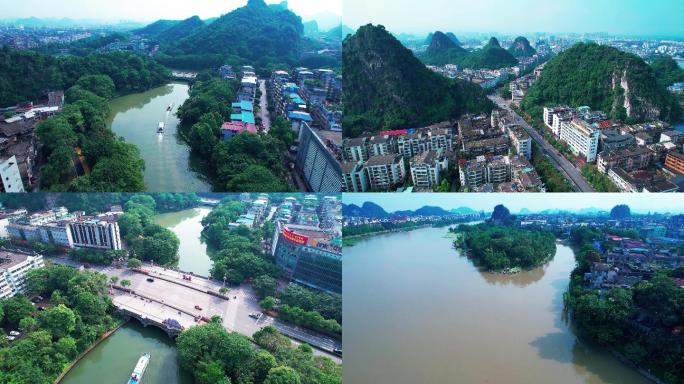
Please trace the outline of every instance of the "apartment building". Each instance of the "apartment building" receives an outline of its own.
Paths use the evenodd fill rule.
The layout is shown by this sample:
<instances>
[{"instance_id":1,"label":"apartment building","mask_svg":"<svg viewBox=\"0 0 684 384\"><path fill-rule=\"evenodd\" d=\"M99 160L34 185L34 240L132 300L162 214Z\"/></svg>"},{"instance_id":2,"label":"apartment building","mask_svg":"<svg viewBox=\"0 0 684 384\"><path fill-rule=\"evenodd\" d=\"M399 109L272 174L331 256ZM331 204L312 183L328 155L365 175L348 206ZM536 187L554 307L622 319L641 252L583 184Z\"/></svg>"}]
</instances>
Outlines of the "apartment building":
<instances>
[{"instance_id":1,"label":"apartment building","mask_svg":"<svg viewBox=\"0 0 684 384\"><path fill-rule=\"evenodd\" d=\"M24 292L26 288L26 276L29 271L35 269L40 268L44 266L43 257L38 254L31 254L22 252L0 249L0 299L8 298L18 293Z\"/></svg>"},{"instance_id":2,"label":"apartment building","mask_svg":"<svg viewBox=\"0 0 684 384\"><path fill-rule=\"evenodd\" d=\"M356 162L346 162L342 164L342 168L344 184L343 192L366 192L369 187L368 179L363 161L358 161Z\"/></svg>"},{"instance_id":3,"label":"apartment building","mask_svg":"<svg viewBox=\"0 0 684 384\"><path fill-rule=\"evenodd\" d=\"M402 184L406 176L405 171L405 165L403 156L398 154L394 155L371 156L365 164L370 188L374 190L388 190L395 186Z\"/></svg>"},{"instance_id":4,"label":"apartment building","mask_svg":"<svg viewBox=\"0 0 684 384\"><path fill-rule=\"evenodd\" d=\"M587 162L594 162L596 159L600 134L600 130L594 128L587 121L577 118L570 121L565 121L561 123L560 139L566 142L570 147L573 152L577 155L581 155L585 157Z\"/></svg>"},{"instance_id":5,"label":"apartment building","mask_svg":"<svg viewBox=\"0 0 684 384\"><path fill-rule=\"evenodd\" d=\"M413 157L410 162L410 170L414 188L431 189L435 186L440 184L443 173L448 170L448 159L442 151L427 150Z\"/></svg>"}]
</instances>

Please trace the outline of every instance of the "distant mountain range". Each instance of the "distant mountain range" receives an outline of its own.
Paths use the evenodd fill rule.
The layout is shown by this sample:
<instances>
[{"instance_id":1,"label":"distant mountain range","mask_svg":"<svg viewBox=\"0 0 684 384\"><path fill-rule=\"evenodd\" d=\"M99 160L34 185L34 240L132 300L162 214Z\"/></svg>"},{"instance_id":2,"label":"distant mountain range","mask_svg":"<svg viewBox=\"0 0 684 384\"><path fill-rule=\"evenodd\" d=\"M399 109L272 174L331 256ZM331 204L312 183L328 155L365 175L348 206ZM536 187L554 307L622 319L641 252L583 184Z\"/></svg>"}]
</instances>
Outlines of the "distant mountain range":
<instances>
[{"instance_id":1,"label":"distant mountain range","mask_svg":"<svg viewBox=\"0 0 684 384\"><path fill-rule=\"evenodd\" d=\"M108 26L116 27L118 29L133 29L141 27L145 25L144 23L138 21L122 20L81 19L63 18L47 18L30 17L26 18L6 19L0 19L0 25L21 25L27 28L80 28L85 27Z\"/></svg>"},{"instance_id":2,"label":"distant mountain range","mask_svg":"<svg viewBox=\"0 0 684 384\"><path fill-rule=\"evenodd\" d=\"M518 61L512 53L502 48L496 38L492 37L487 44L482 49L471 51L467 51L459 45L460 43L453 33L444 33L439 30L430 35L430 42L428 48L420 57L425 64L437 65L456 64L465 68L481 69L485 68L490 69L495 69L517 65ZM526 47L532 48L520 41L519 44L524 52L515 51L515 53L522 55L530 54ZM519 45L513 45L514 48ZM524 41L528 41L523 37Z\"/></svg>"},{"instance_id":3,"label":"distant mountain range","mask_svg":"<svg viewBox=\"0 0 684 384\"><path fill-rule=\"evenodd\" d=\"M465 207L461 207L454 209L448 211L440 207L432 206L424 206L415 210L402 210L389 213L377 204L370 202L365 202L360 206L353 204L343 204L342 211L343 215L347 216L373 218L379 219L382 218L402 216L444 216L456 214L478 214L478 212L470 208Z\"/></svg>"}]
</instances>

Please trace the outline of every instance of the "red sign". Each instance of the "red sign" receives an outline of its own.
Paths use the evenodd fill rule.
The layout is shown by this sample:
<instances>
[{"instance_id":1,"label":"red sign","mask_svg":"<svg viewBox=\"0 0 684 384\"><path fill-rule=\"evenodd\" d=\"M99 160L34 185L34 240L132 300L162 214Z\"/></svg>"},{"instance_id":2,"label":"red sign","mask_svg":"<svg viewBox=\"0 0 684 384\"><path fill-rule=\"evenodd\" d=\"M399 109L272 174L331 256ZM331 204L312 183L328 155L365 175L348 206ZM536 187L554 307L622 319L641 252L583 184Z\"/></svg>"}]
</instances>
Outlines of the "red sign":
<instances>
[{"instance_id":1,"label":"red sign","mask_svg":"<svg viewBox=\"0 0 684 384\"><path fill-rule=\"evenodd\" d=\"M283 227L282 234L285 239L293 243L300 245L306 245L308 242L308 237L300 235L294 232L289 230L287 227Z\"/></svg>"}]
</instances>

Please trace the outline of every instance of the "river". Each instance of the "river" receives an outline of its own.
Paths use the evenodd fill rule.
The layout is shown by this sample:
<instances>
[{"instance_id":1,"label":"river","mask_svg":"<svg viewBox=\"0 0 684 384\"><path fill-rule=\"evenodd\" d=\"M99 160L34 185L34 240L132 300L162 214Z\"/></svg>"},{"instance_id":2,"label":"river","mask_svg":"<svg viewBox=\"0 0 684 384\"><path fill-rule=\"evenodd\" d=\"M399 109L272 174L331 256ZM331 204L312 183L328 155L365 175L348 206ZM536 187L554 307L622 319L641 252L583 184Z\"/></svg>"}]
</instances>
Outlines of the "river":
<instances>
[{"instance_id":1,"label":"river","mask_svg":"<svg viewBox=\"0 0 684 384\"><path fill-rule=\"evenodd\" d=\"M151 353L151 359L143 378L144 384L189 384L193 381L188 374L181 372L177 364L175 343L162 330L152 327L144 327L135 320L132 320L107 339L100 344L81 360L78 365L71 370L63 380L61 384L91 384L95 383L110 384L125 384L137 361L142 353L147 352Z\"/></svg>"},{"instance_id":2,"label":"river","mask_svg":"<svg viewBox=\"0 0 684 384\"><path fill-rule=\"evenodd\" d=\"M155 88L143 93L134 94L114 99L110 103L112 112L107 122L116 135L121 136L128 142L137 146L145 163L144 181L147 191L154 192L194 192L211 191L211 186L197 173L191 169L190 160L190 149L176 134L179 121L174 114L177 109L188 97L189 87L186 83L173 83ZM165 122L166 126L164 135L157 134L158 125L161 121ZM173 103L173 109L171 113L167 112L167 107Z\"/></svg>"},{"instance_id":3,"label":"river","mask_svg":"<svg viewBox=\"0 0 684 384\"><path fill-rule=\"evenodd\" d=\"M574 266L574 254L568 246L559 245L554 259L543 267L515 275L500 275L481 272L452 247L453 238L447 237L447 228L427 228L372 237L345 249L344 278L345 358L344 381L348 383L408 384L477 383L592 383L647 384L647 380L617 360L604 350L579 341L563 317L563 293L567 289L570 273Z\"/></svg>"},{"instance_id":4,"label":"river","mask_svg":"<svg viewBox=\"0 0 684 384\"><path fill-rule=\"evenodd\" d=\"M203 276L208 276L212 265L212 262L208 255L206 246L200 239L202 229L201 220L211 212L210 208L202 207L192 209L158 215L154 218L156 223L173 231L180 240L178 268L183 271L190 272Z\"/></svg>"},{"instance_id":5,"label":"river","mask_svg":"<svg viewBox=\"0 0 684 384\"><path fill-rule=\"evenodd\" d=\"M145 328L135 320L131 321L99 345L74 367L64 379L61 384L125 383L141 353L148 352L152 355L150 363L144 377L144 384L190 384L192 380L180 373L176 363L176 352L175 343L162 331L153 327ZM155 222L173 231L180 239L178 267L182 270L207 276L211 267L211 261L207 254L206 245L199 240L202 228L201 221L212 210L208 208L202 207L175 212L162 214L155 216Z\"/></svg>"}]
</instances>

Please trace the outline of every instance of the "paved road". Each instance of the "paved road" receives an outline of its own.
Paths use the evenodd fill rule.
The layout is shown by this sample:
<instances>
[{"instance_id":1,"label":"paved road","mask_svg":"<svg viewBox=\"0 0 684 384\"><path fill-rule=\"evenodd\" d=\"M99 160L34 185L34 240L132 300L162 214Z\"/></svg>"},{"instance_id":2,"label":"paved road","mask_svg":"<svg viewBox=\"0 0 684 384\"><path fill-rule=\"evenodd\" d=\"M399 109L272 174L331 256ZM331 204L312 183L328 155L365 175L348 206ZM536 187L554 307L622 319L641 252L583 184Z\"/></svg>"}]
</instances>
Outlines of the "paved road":
<instances>
[{"instance_id":1,"label":"paved road","mask_svg":"<svg viewBox=\"0 0 684 384\"><path fill-rule=\"evenodd\" d=\"M206 294L207 288L218 292L222 286L220 282L195 276L189 281L182 279L183 273L157 266L146 265L142 267L151 272L149 275L134 272L126 268L119 268L111 266L96 266L92 268L110 277L115 276L121 281L125 279L131 282L130 287L136 294L125 293L113 288L110 292L114 303L118 306L144 315L159 322L169 318L177 319L185 328L197 324L194 317L203 316L210 318L215 315L221 316L225 329L249 336L268 325L272 325L295 342L303 341L313 346L315 354L329 357L340 364L343 360L332 351L337 348L341 349L341 343L329 337L307 330L281 323L267 316L257 320L249 316L252 313L260 313L261 309L258 303L258 299L250 286L246 284L232 288L227 294L229 300ZM48 258L56 263L80 268L83 264L66 258ZM200 310L196 309L195 305L201 306ZM146 281L151 277L153 282Z\"/></svg>"},{"instance_id":2,"label":"paved road","mask_svg":"<svg viewBox=\"0 0 684 384\"><path fill-rule=\"evenodd\" d=\"M271 125L270 116L268 110L266 80L259 80L259 84L261 93L260 104L260 115L263 129L264 133L268 133L270 129Z\"/></svg>"},{"instance_id":3,"label":"paved road","mask_svg":"<svg viewBox=\"0 0 684 384\"><path fill-rule=\"evenodd\" d=\"M563 174L566 179L570 181L575 190L581 192L594 192L594 190L588 182L582 176L579 169L558 152L552 145L545 140L539 132L532 127L521 117L514 111L510 107L504 99L497 95L490 95L489 98L501 108L507 111L516 121L516 123L520 124L533 139L542 149L555 167Z\"/></svg>"}]
</instances>

